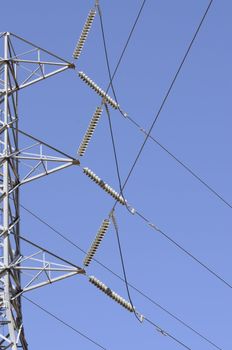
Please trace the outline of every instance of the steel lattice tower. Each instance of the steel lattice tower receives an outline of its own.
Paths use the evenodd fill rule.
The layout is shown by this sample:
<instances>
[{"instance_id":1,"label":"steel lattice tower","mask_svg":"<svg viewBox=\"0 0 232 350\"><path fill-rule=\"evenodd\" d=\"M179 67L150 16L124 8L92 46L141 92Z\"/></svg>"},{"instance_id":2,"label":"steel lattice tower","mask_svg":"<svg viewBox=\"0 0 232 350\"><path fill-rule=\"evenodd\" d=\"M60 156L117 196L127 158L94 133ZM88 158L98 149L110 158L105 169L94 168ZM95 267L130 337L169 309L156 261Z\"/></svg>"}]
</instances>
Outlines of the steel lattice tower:
<instances>
[{"instance_id":1,"label":"steel lattice tower","mask_svg":"<svg viewBox=\"0 0 232 350\"><path fill-rule=\"evenodd\" d=\"M132 215L136 214L150 227L162 235L226 285L231 286L226 281L165 233L128 203L124 196L123 190L137 162L149 137L156 142L150 135L153 127L165 103L213 1L210 1L207 8L184 56L158 112L148 132L144 129L126 113L119 106L112 83L116 72L145 3L143 2L113 75L110 71L101 12L99 0L94 0L95 4L90 10L86 19L83 29L74 49L73 59L78 60L81 54L95 18L98 12L100 18L102 35L110 82L105 91L86 74L82 71L78 71L78 76L100 99L77 151L77 157L73 157L20 129L20 123L21 116L18 109L19 91L23 89L69 69L76 69L74 64L10 32L0 32L0 39L0 350L9 349L16 350L20 349L29 350L24 330L22 303L23 294L33 290L76 275L84 275L92 285L134 315L141 323L145 321L154 327L161 334L168 337L183 347L190 349L189 347L142 314L134 306L130 295L129 286L158 306L175 319L213 346L219 349L218 346L194 329L127 282L126 271L124 265L117 222L115 214L115 208L118 203L127 208ZM24 237L21 233L20 226L20 190L25 184L66 168L73 165L79 167L87 177L114 199L114 204L111 210L105 217L82 262L82 268L68 261ZM109 121L120 192L115 191L112 187L90 169L81 165L79 160L84 156L104 109L108 117ZM109 111L110 107L120 112L124 117L129 119L146 137L123 186L121 184L117 157ZM119 276L101 263L100 264L126 284L128 301L122 297L94 276L87 274L88 269L108 230L111 223L116 233L124 278ZM96 345L104 349L103 347L71 326L36 304L39 308L46 312ZM188 170L189 169L165 148L159 145L174 159ZM217 193L190 170L190 172L212 192ZM107 94L111 86L115 100ZM52 257L52 261L48 260L48 256ZM36 217L31 211L24 208ZM67 239L73 245L78 246Z\"/></svg>"},{"instance_id":2,"label":"steel lattice tower","mask_svg":"<svg viewBox=\"0 0 232 350\"><path fill-rule=\"evenodd\" d=\"M40 249L27 256L23 256L20 246L20 215L19 190L22 185L74 164L78 166L79 162L45 143L19 130L18 96L19 90L73 67L71 63L9 32L5 32L0 34L0 147L0 245L1 249L0 268L0 349L6 349L10 348L14 350L21 348L28 349L24 333L21 303L21 295L25 292L79 273L83 273L83 269L73 266L47 262L44 251ZM26 282L22 276L23 270L28 270L35 275ZM27 172L22 168L26 165ZM22 146L18 140L22 141Z\"/></svg>"},{"instance_id":3,"label":"steel lattice tower","mask_svg":"<svg viewBox=\"0 0 232 350\"><path fill-rule=\"evenodd\" d=\"M111 220L116 226L114 215L112 211L103 221L82 263L84 269L62 258L24 237L20 231L20 209L19 192L22 185L71 166L80 166L80 161L75 157L70 156L45 142L23 131L19 127L18 96L20 90L67 70L76 68L74 64L12 33L2 32L0 36L0 350L7 349L15 350L20 349L27 350L28 347L24 332L21 301L22 294L30 291L78 274L88 277L89 282L130 312L137 312L131 302L127 301L95 277L87 275L85 270L91 262L108 228ZM78 149L78 158L83 156L92 137L104 107L108 110L108 105L116 110L120 106L114 100L84 73L78 72L79 78L98 94L101 98L101 102L95 111ZM84 174L122 205L127 205L125 198L88 168L82 168ZM96 0L95 7L90 10L81 34L73 53L73 58L78 59L82 50L95 16L98 3ZM29 245L25 255L21 252L26 248L21 246L21 241ZM47 260L47 255L52 256L52 261Z\"/></svg>"}]
</instances>

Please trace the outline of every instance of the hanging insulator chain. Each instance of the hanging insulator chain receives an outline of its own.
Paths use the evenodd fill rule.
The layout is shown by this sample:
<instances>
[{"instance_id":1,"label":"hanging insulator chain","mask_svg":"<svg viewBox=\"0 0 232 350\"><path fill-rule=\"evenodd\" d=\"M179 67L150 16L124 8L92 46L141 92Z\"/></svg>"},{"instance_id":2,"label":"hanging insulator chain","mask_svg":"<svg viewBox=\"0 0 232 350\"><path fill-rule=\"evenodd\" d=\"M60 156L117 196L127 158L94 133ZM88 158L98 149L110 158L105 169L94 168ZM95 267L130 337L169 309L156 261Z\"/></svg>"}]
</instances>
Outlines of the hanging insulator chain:
<instances>
[{"instance_id":1,"label":"hanging insulator chain","mask_svg":"<svg viewBox=\"0 0 232 350\"><path fill-rule=\"evenodd\" d=\"M88 85L99 95L103 98L103 102L106 103L110 104L113 108L118 109L119 107L118 103L115 101L95 83L83 72L79 72L79 77Z\"/></svg>"},{"instance_id":2,"label":"hanging insulator chain","mask_svg":"<svg viewBox=\"0 0 232 350\"><path fill-rule=\"evenodd\" d=\"M94 18L96 14L96 9L91 9L89 13L83 28L82 32L74 50L73 55L74 59L78 59L79 58L83 48L85 42L87 38L93 22Z\"/></svg>"},{"instance_id":3,"label":"hanging insulator chain","mask_svg":"<svg viewBox=\"0 0 232 350\"><path fill-rule=\"evenodd\" d=\"M97 107L95 112L92 118L85 134L79 147L78 152L79 156L83 156L93 135L93 134L101 116L103 110L101 107Z\"/></svg>"},{"instance_id":4,"label":"hanging insulator chain","mask_svg":"<svg viewBox=\"0 0 232 350\"><path fill-rule=\"evenodd\" d=\"M92 244L83 262L83 264L88 267L93 258L98 248L109 227L110 223L109 219L105 219L102 223Z\"/></svg>"},{"instance_id":5,"label":"hanging insulator chain","mask_svg":"<svg viewBox=\"0 0 232 350\"><path fill-rule=\"evenodd\" d=\"M93 181L97 184L104 190L108 193L114 198L121 204L124 205L126 204L126 200L117 192L106 183L92 171L89 168L85 167L84 169L83 167L83 172Z\"/></svg>"},{"instance_id":6,"label":"hanging insulator chain","mask_svg":"<svg viewBox=\"0 0 232 350\"><path fill-rule=\"evenodd\" d=\"M131 303L126 300L119 295L113 291L103 283L93 276L90 276L89 278L89 282L91 283L103 292L108 296L114 300L129 311L132 312L134 312L134 308L131 304Z\"/></svg>"}]
</instances>

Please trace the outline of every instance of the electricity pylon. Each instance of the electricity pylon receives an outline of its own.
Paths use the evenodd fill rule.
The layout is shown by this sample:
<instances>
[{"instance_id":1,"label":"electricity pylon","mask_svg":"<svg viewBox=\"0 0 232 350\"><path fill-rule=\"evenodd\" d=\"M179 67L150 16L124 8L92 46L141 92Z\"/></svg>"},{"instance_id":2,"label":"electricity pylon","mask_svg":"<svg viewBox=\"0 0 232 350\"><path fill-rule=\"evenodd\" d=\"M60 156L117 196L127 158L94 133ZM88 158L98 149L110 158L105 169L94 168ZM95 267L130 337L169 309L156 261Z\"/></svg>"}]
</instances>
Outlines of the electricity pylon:
<instances>
[{"instance_id":1,"label":"electricity pylon","mask_svg":"<svg viewBox=\"0 0 232 350\"><path fill-rule=\"evenodd\" d=\"M1 32L0 37L0 350L7 349L16 350L20 349L27 350L28 348L24 330L21 301L22 294L75 275L82 274L87 275L84 269L58 256L24 237L20 231L20 212L19 191L22 185L74 165L80 166L79 160L70 156L45 142L19 129L18 92L22 89L67 70L76 68L74 64L10 32ZM83 156L101 116L104 107L108 105L115 109L119 108L119 104L115 101L84 73L80 71L77 75L102 98L101 104L96 109L77 152L79 157ZM104 220L82 263L85 268L89 266L95 255L98 248L108 229L113 212ZM127 301L93 276L89 276L89 282L130 312L137 312L131 303ZM96 0L94 8L90 10L79 39L73 53L73 58L78 60L83 48L97 11L98 1ZM121 194L117 192L92 171L84 166L83 173L121 204L125 206L127 202ZM21 241L28 244L32 250L26 249L26 255L22 254ZM53 257L52 261L47 259L47 254Z\"/></svg>"},{"instance_id":2,"label":"electricity pylon","mask_svg":"<svg viewBox=\"0 0 232 350\"><path fill-rule=\"evenodd\" d=\"M21 250L20 218L19 190L22 185L73 165L79 165L79 161L67 155L44 142L24 132L19 129L18 94L20 90L45 79L74 67L73 64L51 53L12 33L6 32L0 34L0 251L0 349L28 349L27 343L24 332L21 303L21 297L23 293L80 273L85 272L77 266L58 262L59 257L54 256L56 261L51 262L47 260L47 251L36 245L32 246L33 252L24 256ZM27 280L28 272L30 272L29 278ZM24 239L27 243L31 241Z\"/></svg>"}]
</instances>

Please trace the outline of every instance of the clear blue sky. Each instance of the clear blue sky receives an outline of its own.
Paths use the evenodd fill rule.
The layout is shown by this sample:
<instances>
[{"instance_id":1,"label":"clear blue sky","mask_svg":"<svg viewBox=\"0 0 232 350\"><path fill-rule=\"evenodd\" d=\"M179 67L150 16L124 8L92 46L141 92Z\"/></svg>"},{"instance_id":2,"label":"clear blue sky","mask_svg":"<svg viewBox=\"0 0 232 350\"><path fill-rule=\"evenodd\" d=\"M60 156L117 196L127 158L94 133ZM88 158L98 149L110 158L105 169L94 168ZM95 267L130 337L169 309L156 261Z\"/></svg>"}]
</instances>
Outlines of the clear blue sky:
<instances>
[{"instance_id":1,"label":"clear blue sky","mask_svg":"<svg viewBox=\"0 0 232 350\"><path fill-rule=\"evenodd\" d=\"M232 197L231 183L232 169L230 158L232 145L231 132L231 99L232 77L231 70L232 52L230 43L232 30L231 19L232 3L228 0L215 0L196 42L153 131L152 135L192 169L230 202ZM152 142L149 140L125 190L125 196L131 204L183 246L226 280L232 283L231 268L231 210ZM231 305L232 291L172 245L157 232L153 231L135 216L130 215L125 208L117 206L117 216L128 279L135 286L224 349L231 349ZM145 128L149 127L209 1L179 0L157 0L147 2L114 82L120 106ZM181 348L169 339L160 335L148 324L139 324L133 316L97 290L84 277L78 276L32 292L28 296L110 350L127 349L146 349L175 350ZM74 155L93 112L101 100L71 70L20 92L20 125L22 129ZM69 237L84 249L88 248L101 222L109 213L113 200L85 177L79 168L74 167L23 187L21 191L22 203ZM26 0L19 2L4 2L1 7L1 31L11 31L71 61L72 52L93 1L70 1L66 3L42 0L38 3ZM89 350L97 348L25 301L24 306L25 332L31 349L74 349ZM101 1L111 66L115 66L142 1ZM117 190L118 184L107 118L104 114L83 162ZM194 350L209 350L213 348L134 291L130 292L137 309ZM112 116L121 174L125 178L145 137L116 111L112 111ZM77 63L77 69L82 70L104 88L108 82L99 21L97 17L82 56ZM34 241L81 265L83 254L63 241L47 228L22 211L22 234ZM107 266L122 275L120 260L115 234L111 227L96 257ZM88 271L127 299L125 285L94 262Z\"/></svg>"}]
</instances>

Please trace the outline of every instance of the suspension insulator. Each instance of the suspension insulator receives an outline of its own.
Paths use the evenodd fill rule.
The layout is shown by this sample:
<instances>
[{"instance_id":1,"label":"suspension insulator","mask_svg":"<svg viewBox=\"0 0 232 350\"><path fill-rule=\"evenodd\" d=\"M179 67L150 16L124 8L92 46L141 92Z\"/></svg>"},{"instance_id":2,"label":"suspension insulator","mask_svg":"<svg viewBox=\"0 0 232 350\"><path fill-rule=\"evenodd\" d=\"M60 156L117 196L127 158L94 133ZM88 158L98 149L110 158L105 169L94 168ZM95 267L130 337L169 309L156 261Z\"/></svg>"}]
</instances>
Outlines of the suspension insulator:
<instances>
[{"instance_id":1,"label":"suspension insulator","mask_svg":"<svg viewBox=\"0 0 232 350\"><path fill-rule=\"evenodd\" d=\"M85 134L79 147L78 152L79 156L83 156L93 135L93 134L101 116L103 110L101 107L97 107L95 112L92 118Z\"/></svg>"},{"instance_id":2,"label":"suspension insulator","mask_svg":"<svg viewBox=\"0 0 232 350\"><path fill-rule=\"evenodd\" d=\"M83 264L88 267L93 258L97 250L109 227L110 223L109 219L105 219L102 223L92 244L83 262Z\"/></svg>"},{"instance_id":3,"label":"suspension insulator","mask_svg":"<svg viewBox=\"0 0 232 350\"><path fill-rule=\"evenodd\" d=\"M96 14L96 9L91 9L89 13L83 28L82 32L74 50L73 55L74 59L78 59L79 58L82 51L83 47L88 35L92 25L94 18Z\"/></svg>"},{"instance_id":4,"label":"suspension insulator","mask_svg":"<svg viewBox=\"0 0 232 350\"><path fill-rule=\"evenodd\" d=\"M103 98L104 102L106 102L110 104L113 108L118 109L119 107L118 103L115 101L95 83L84 73L83 72L79 72L79 77L88 85L99 95Z\"/></svg>"},{"instance_id":5,"label":"suspension insulator","mask_svg":"<svg viewBox=\"0 0 232 350\"><path fill-rule=\"evenodd\" d=\"M107 295L111 298L129 311L134 313L134 309L130 302L129 302L113 291L103 283L93 276L90 276L89 278L89 282L91 283Z\"/></svg>"},{"instance_id":6,"label":"suspension insulator","mask_svg":"<svg viewBox=\"0 0 232 350\"><path fill-rule=\"evenodd\" d=\"M124 205L126 204L126 200L117 192L113 189L107 184L99 177L92 171L89 168L85 167L84 169L83 167L83 172L93 181L97 184L104 190L108 193L121 204Z\"/></svg>"}]
</instances>

